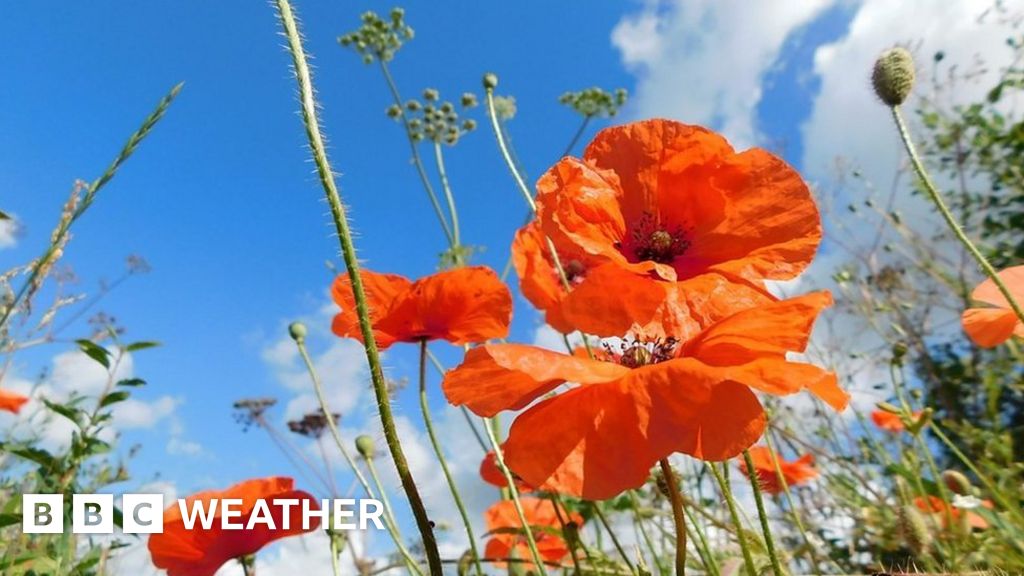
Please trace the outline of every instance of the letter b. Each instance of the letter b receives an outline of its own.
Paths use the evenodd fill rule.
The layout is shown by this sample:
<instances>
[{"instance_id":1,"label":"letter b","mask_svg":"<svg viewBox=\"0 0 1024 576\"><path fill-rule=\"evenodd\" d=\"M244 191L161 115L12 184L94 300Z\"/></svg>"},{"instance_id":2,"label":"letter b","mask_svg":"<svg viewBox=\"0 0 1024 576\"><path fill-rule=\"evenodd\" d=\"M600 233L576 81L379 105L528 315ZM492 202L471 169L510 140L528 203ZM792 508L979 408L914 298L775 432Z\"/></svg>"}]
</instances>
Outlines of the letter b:
<instances>
[{"instance_id":1,"label":"letter b","mask_svg":"<svg viewBox=\"0 0 1024 576\"><path fill-rule=\"evenodd\" d=\"M114 530L113 515L114 508L113 495L109 494L73 494L72 506L73 532L79 534L112 534Z\"/></svg>"},{"instance_id":2,"label":"letter b","mask_svg":"<svg viewBox=\"0 0 1024 576\"><path fill-rule=\"evenodd\" d=\"M63 532L63 496L59 494L23 494L22 501L22 513L23 517L22 530L24 534L58 534Z\"/></svg>"}]
</instances>

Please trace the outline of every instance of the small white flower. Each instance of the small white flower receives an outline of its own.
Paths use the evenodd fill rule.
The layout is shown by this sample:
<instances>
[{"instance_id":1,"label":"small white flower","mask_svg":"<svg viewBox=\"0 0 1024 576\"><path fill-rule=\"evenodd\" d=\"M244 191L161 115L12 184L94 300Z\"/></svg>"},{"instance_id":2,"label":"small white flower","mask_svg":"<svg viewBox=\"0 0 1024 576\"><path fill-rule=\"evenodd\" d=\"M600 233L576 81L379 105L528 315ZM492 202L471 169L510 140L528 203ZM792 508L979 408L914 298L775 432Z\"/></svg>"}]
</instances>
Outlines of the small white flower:
<instances>
[{"instance_id":1,"label":"small white flower","mask_svg":"<svg viewBox=\"0 0 1024 576\"><path fill-rule=\"evenodd\" d=\"M954 494L952 501L952 506L959 509L966 510L974 509L982 505L981 500L972 495L966 495Z\"/></svg>"}]
</instances>

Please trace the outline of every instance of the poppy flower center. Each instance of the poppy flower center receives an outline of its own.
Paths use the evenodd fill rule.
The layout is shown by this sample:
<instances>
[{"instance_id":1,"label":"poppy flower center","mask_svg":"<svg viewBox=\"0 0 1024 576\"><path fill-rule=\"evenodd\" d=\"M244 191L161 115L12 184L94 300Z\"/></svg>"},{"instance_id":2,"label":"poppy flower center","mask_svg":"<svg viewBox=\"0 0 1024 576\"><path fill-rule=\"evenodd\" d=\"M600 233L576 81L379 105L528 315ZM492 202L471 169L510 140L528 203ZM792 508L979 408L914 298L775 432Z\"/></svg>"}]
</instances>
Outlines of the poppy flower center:
<instances>
[{"instance_id":1,"label":"poppy flower center","mask_svg":"<svg viewBox=\"0 0 1024 576\"><path fill-rule=\"evenodd\" d=\"M662 223L653 215L646 212L637 222L630 233L628 246L625 252L628 257L632 251L632 256L638 261L652 261L664 264L669 264L687 251L691 243L682 227L669 227Z\"/></svg>"},{"instance_id":2,"label":"poppy flower center","mask_svg":"<svg viewBox=\"0 0 1024 576\"><path fill-rule=\"evenodd\" d=\"M583 279L586 269L582 262L576 259L572 259L564 264L564 270L567 280L570 284L574 284Z\"/></svg>"},{"instance_id":3,"label":"poppy flower center","mask_svg":"<svg viewBox=\"0 0 1024 576\"><path fill-rule=\"evenodd\" d=\"M660 363L675 358L675 350L678 344L678 339L670 337L665 339L641 340L624 341L618 345L619 351L613 350L612 344L604 343L603 345L609 357L626 367L633 368Z\"/></svg>"}]
</instances>

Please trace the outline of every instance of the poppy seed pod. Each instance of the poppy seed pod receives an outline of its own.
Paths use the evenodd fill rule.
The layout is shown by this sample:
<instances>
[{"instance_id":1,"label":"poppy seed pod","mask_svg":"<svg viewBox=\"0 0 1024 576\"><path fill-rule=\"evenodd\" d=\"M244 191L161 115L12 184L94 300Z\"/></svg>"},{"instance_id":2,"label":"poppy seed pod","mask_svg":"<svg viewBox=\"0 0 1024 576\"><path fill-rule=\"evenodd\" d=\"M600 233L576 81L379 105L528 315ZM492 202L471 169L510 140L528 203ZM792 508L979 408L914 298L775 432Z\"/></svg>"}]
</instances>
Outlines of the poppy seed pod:
<instances>
[{"instance_id":1,"label":"poppy seed pod","mask_svg":"<svg viewBox=\"0 0 1024 576\"><path fill-rule=\"evenodd\" d=\"M296 321L291 323L288 328L289 335L295 342L303 342L307 334L307 327L301 322Z\"/></svg>"},{"instance_id":2,"label":"poppy seed pod","mask_svg":"<svg viewBox=\"0 0 1024 576\"><path fill-rule=\"evenodd\" d=\"M373 459L375 452L375 443L371 436L365 435L360 435L355 440L356 449L361 456L367 459Z\"/></svg>"},{"instance_id":3,"label":"poppy seed pod","mask_svg":"<svg viewBox=\"0 0 1024 576\"><path fill-rule=\"evenodd\" d=\"M872 84L876 94L882 102L889 106L897 106L903 103L909 95L913 87L915 80L914 62L911 53L902 47L896 47L883 52L876 61L874 67L872 75Z\"/></svg>"}]
</instances>

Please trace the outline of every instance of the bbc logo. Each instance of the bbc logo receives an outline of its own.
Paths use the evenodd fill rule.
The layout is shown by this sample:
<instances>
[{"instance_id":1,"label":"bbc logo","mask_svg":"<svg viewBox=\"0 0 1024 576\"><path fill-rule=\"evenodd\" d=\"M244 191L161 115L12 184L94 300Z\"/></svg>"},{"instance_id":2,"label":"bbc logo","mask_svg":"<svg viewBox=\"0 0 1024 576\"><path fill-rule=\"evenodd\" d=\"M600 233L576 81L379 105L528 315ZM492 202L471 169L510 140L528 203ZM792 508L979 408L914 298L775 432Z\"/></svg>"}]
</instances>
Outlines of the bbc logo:
<instances>
[{"instance_id":1,"label":"bbc logo","mask_svg":"<svg viewBox=\"0 0 1024 576\"><path fill-rule=\"evenodd\" d=\"M114 530L115 507L113 494L73 494L71 508L72 532L78 534L112 534ZM64 498L62 494L24 494L22 498L22 531L27 534L59 534L64 532ZM122 529L125 534L149 534L163 532L164 494L124 494L122 498Z\"/></svg>"}]
</instances>

